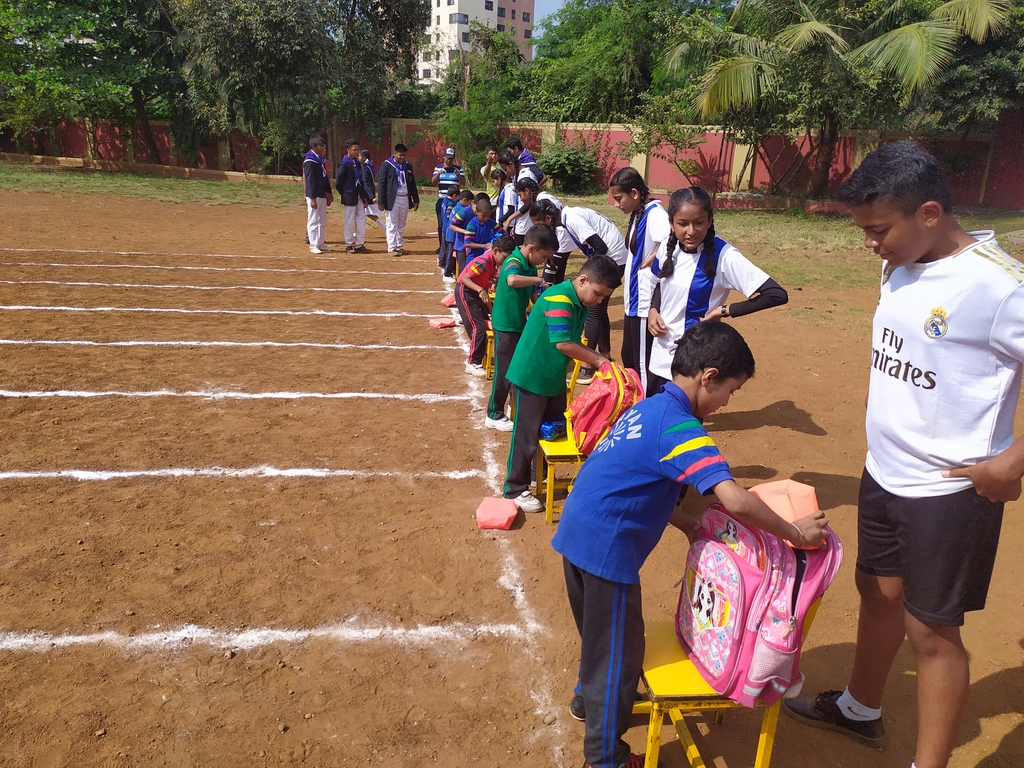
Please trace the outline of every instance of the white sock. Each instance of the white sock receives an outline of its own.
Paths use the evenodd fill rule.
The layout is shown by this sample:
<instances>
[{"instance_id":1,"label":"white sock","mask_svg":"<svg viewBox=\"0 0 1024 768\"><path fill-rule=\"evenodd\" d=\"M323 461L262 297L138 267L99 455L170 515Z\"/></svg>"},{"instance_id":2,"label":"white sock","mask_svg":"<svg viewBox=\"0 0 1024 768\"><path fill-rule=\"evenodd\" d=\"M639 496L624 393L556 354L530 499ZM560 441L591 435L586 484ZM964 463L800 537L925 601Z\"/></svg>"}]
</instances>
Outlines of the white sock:
<instances>
[{"instance_id":1,"label":"white sock","mask_svg":"<svg viewBox=\"0 0 1024 768\"><path fill-rule=\"evenodd\" d=\"M858 721L867 721L876 720L881 717L881 708L875 709L866 706L860 703L852 696L847 688L837 700L836 703L842 713L851 720Z\"/></svg>"}]
</instances>

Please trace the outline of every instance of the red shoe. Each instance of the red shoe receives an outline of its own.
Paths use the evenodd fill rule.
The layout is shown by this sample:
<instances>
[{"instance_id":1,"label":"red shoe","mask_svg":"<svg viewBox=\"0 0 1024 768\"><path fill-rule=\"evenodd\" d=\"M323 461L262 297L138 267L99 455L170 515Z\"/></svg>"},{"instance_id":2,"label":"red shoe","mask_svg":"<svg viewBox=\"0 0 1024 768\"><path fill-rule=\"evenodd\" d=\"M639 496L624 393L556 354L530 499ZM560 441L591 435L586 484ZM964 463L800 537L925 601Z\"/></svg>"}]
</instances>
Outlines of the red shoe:
<instances>
[{"instance_id":1,"label":"red shoe","mask_svg":"<svg viewBox=\"0 0 1024 768\"><path fill-rule=\"evenodd\" d=\"M645 757L641 755L631 753L626 763L622 768L644 768ZM593 768L589 763L585 763L583 768Z\"/></svg>"}]
</instances>

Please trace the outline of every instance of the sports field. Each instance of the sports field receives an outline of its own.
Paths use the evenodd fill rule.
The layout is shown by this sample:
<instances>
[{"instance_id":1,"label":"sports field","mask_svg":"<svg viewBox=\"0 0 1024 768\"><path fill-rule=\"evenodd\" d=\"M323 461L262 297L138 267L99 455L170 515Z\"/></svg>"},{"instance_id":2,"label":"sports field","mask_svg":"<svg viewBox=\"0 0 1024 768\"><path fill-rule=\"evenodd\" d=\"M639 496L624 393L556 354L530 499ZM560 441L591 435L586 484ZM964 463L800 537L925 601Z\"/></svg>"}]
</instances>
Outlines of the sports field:
<instances>
[{"instance_id":1,"label":"sports field","mask_svg":"<svg viewBox=\"0 0 1024 768\"><path fill-rule=\"evenodd\" d=\"M195 183L161 181L155 195L121 184L82 193L74 174L32 177L21 171L0 183L0 766L580 766L582 726L567 716L578 646L548 525L533 515L507 532L479 531L472 515L482 496L495 494L503 477L508 435L481 428L487 383L465 374L462 330L432 330L426 320L446 314L436 261L432 199L411 217L406 258L388 258L381 229L368 225L369 255L308 254L302 192L253 195L226 206L191 194ZM875 265L845 221L732 215L720 217L719 231L790 290L789 306L736 322L757 357L757 375L708 426L743 484L790 477L812 484L846 547L847 561L815 620L803 662L809 690L843 686L852 657L857 605L853 584L856 491L865 449L862 425ZM1009 504L988 609L968 617L964 638L972 657L972 687L953 767L1020 768L1024 751L1024 503ZM884 706L890 745L883 754L781 718L773 765L788 768L909 766L915 737L914 681L909 647L897 661ZM741 712L694 727L703 754L718 768L739 768L752 763L760 714ZM646 617L671 618L686 554L685 538L671 529L643 570ZM668 727L661 757L666 768L687 764ZM328 215L328 244L339 245L342 211L334 205ZM621 330L621 300L613 299L613 350ZM628 732L635 751L643 752L644 727Z\"/></svg>"}]
</instances>

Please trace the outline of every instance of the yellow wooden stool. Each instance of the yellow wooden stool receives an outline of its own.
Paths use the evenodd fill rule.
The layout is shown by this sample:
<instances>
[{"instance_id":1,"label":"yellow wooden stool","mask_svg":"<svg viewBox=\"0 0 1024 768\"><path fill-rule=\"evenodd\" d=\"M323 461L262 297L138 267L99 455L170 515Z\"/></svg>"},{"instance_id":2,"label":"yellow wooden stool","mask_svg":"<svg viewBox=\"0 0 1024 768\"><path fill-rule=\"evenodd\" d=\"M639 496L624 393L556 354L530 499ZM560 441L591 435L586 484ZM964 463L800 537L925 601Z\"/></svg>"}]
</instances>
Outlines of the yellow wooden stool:
<instances>
[{"instance_id":1,"label":"yellow wooden stool","mask_svg":"<svg viewBox=\"0 0 1024 768\"><path fill-rule=\"evenodd\" d=\"M556 478L555 470L558 466L573 465L578 469L586 457L579 450L571 431L567 431L567 435L560 439L551 441L543 439L539 441L536 462L536 470L538 497L543 496L545 504L545 522L552 525L555 510L554 501L555 490L568 490L572 480ZM567 387L567 404L573 400L576 383L583 363L576 360Z\"/></svg>"},{"instance_id":2,"label":"yellow wooden stool","mask_svg":"<svg viewBox=\"0 0 1024 768\"><path fill-rule=\"evenodd\" d=\"M715 711L715 722L721 722L725 710L742 706L717 694L704 679L687 656L676 635L674 621L646 621L645 626L646 649L641 679L648 695L648 701L638 702L634 707L634 714L649 714L645 768L657 768L664 717L668 716L675 728L689 763L694 768L705 768L705 764L684 720L684 712ZM770 706L760 705L764 710L753 768L769 768L781 703L779 699ZM805 638L821 600L809 608L804 624Z\"/></svg>"},{"instance_id":3,"label":"yellow wooden stool","mask_svg":"<svg viewBox=\"0 0 1024 768\"><path fill-rule=\"evenodd\" d=\"M494 352L494 331L489 328L486 331L486 340L485 351L482 362L486 374L485 378L489 380L493 379L495 367Z\"/></svg>"}]
</instances>

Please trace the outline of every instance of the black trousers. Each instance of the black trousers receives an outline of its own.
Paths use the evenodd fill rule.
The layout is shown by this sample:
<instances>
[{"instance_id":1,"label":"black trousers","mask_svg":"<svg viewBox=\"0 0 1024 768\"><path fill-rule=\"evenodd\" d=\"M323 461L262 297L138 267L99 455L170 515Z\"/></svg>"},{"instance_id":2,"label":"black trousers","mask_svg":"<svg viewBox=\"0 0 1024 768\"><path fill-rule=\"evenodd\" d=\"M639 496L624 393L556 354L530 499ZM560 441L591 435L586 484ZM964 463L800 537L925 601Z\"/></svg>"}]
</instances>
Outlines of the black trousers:
<instances>
[{"instance_id":1,"label":"black trousers","mask_svg":"<svg viewBox=\"0 0 1024 768\"><path fill-rule=\"evenodd\" d=\"M653 337L649 332L645 318L626 315L624 319L621 353L621 361L623 366L633 369L639 374L642 384L646 390L648 379L648 372L647 367L653 342Z\"/></svg>"},{"instance_id":2,"label":"black trousers","mask_svg":"<svg viewBox=\"0 0 1024 768\"><path fill-rule=\"evenodd\" d=\"M506 377L508 368L522 333L495 330L495 370L492 382L492 391L488 409L488 418L499 419L504 415L504 409L510 393L511 386Z\"/></svg>"},{"instance_id":3,"label":"black trousers","mask_svg":"<svg viewBox=\"0 0 1024 768\"><path fill-rule=\"evenodd\" d=\"M507 467L507 474L504 487L504 498L514 498L528 490L531 484L533 465L537 453L541 426L544 422L564 419L564 413L566 409L566 394L564 390L559 396L543 396L514 386L515 404L515 416Z\"/></svg>"},{"instance_id":4,"label":"black trousers","mask_svg":"<svg viewBox=\"0 0 1024 768\"><path fill-rule=\"evenodd\" d=\"M587 338L587 346L591 349L595 349L604 356L610 357L611 348L610 333L610 323L608 315L609 296L602 301L598 306L589 308L584 332ZM620 278L624 273L624 266L618 267Z\"/></svg>"},{"instance_id":5,"label":"black trousers","mask_svg":"<svg viewBox=\"0 0 1024 768\"><path fill-rule=\"evenodd\" d=\"M446 241L444 248L444 261L442 266L444 267L444 276L454 278L456 275L456 261L454 253L454 241Z\"/></svg>"},{"instance_id":6,"label":"black trousers","mask_svg":"<svg viewBox=\"0 0 1024 768\"><path fill-rule=\"evenodd\" d=\"M548 259L543 272L543 278L546 283L553 285L563 282L565 278L565 274L569 253L555 253Z\"/></svg>"},{"instance_id":7,"label":"black trousers","mask_svg":"<svg viewBox=\"0 0 1024 768\"><path fill-rule=\"evenodd\" d=\"M649 397L659 392L662 386L670 381L652 372L648 369L647 375L646 396Z\"/></svg>"},{"instance_id":8,"label":"black trousers","mask_svg":"<svg viewBox=\"0 0 1024 768\"><path fill-rule=\"evenodd\" d=\"M563 568L569 602L581 641L578 693L582 694L586 710L584 753L586 762L594 768L618 768L626 764L631 750L622 738L629 725L644 658L645 643L641 585L608 581L577 567L563 557Z\"/></svg>"},{"instance_id":9,"label":"black trousers","mask_svg":"<svg viewBox=\"0 0 1024 768\"><path fill-rule=\"evenodd\" d=\"M438 230L438 240L439 244L438 259L439 266L445 267L445 257L446 253L445 242L445 235L443 222L442 207L445 198L439 194L435 207L436 218Z\"/></svg>"},{"instance_id":10,"label":"black trousers","mask_svg":"<svg viewBox=\"0 0 1024 768\"><path fill-rule=\"evenodd\" d=\"M486 336L488 313L487 307L477 294L460 282L456 285L455 296L456 305L464 324L465 329L470 341L470 352L468 363L481 365L486 349Z\"/></svg>"}]
</instances>

